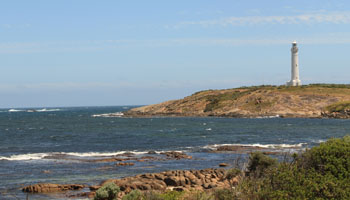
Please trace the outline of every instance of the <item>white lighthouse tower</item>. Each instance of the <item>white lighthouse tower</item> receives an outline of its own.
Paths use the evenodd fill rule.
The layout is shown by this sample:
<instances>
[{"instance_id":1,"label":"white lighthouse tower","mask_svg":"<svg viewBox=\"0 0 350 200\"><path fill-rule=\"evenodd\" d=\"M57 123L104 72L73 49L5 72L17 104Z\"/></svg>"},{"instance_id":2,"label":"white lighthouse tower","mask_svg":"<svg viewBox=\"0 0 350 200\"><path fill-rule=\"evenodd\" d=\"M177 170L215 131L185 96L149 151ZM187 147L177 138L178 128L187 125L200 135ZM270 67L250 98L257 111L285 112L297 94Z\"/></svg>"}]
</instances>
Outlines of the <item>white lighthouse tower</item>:
<instances>
[{"instance_id":1,"label":"white lighthouse tower","mask_svg":"<svg viewBox=\"0 0 350 200\"><path fill-rule=\"evenodd\" d=\"M295 40L292 44L291 53L291 79L288 83L287 81L287 86L301 86L301 82L299 78L299 72L298 55L298 50L297 43Z\"/></svg>"}]
</instances>

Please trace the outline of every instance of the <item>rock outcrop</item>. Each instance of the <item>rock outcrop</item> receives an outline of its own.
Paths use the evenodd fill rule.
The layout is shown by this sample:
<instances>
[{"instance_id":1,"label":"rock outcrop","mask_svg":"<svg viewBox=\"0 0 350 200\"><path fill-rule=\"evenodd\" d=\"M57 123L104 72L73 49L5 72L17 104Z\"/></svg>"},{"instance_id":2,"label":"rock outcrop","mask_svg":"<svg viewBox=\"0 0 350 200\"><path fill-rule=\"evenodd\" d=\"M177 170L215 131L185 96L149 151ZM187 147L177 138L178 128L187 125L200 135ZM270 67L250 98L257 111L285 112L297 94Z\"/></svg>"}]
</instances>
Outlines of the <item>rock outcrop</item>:
<instances>
[{"instance_id":1,"label":"rock outcrop","mask_svg":"<svg viewBox=\"0 0 350 200\"><path fill-rule=\"evenodd\" d=\"M59 192L71 190L78 190L82 189L86 187L85 185L75 184L60 184L44 183L40 183L38 184L30 185L23 188L22 189L23 192L36 193L46 193Z\"/></svg>"},{"instance_id":2,"label":"rock outcrop","mask_svg":"<svg viewBox=\"0 0 350 200\"><path fill-rule=\"evenodd\" d=\"M91 194L85 193L81 195L90 196L97 190L102 186L107 183L113 182L120 187L121 191L120 195L122 196L128 193L133 190L150 191L150 190L159 191L172 190L181 191L185 191L193 189L202 191L205 190L217 188L229 188L233 184L237 184L237 177L233 177L232 180L226 178L226 169L205 169L201 170L177 170L169 171L158 173L151 173L145 174L119 179L112 179L104 181L100 185L96 186L90 186Z\"/></svg>"},{"instance_id":3,"label":"rock outcrop","mask_svg":"<svg viewBox=\"0 0 350 200\"><path fill-rule=\"evenodd\" d=\"M232 186L232 184L237 184L239 179L236 177L227 178L225 169L204 169L202 170L176 170L157 173L152 173L144 174L118 179L112 179L104 181L99 185L89 186L90 192L84 192L72 195L68 195L67 197L93 197L97 190L102 186L107 183L113 182L121 188L120 197L136 189L143 191L163 191L167 190L186 191L193 189L201 191L218 188L228 188ZM75 184L65 184L65 185L46 183L39 183L41 184L30 185L22 188L22 192L37 193L43 193L62 192L72 190L79 190L88 186Z\"/></svg>"},{"instance_id":4,"label":"rock outcrop","mask_svg":"<svg viewBox=\"0 0 350 200\"><path fill-rule=\"evenodd\" d=\"M350 110L341 110L343 111L333 112L323 112L321 113L322 117L327 118L343 119L349 119L350 117Z\"/></svg>"},{"instance_id":5,"label":"rock outcrop","mask_svg":"<svg viewBox=\"0 0 350 200\"><path fill-rule=\"evenodd\" d=\"M168 101L163 103L135 108L128 111L124 112L124 116L131 117L170 116L200 116L204 117L208 116L229 117L296 117L311 118L332 117L334 115L322 114L327 106L344 101L350 101L350 85L316 84L318 85L311 85L298 87L272 86L267 86L249 87L221 90L210 90L198 92L192 95L179 100Z\"/></svg>"}]
</instances>

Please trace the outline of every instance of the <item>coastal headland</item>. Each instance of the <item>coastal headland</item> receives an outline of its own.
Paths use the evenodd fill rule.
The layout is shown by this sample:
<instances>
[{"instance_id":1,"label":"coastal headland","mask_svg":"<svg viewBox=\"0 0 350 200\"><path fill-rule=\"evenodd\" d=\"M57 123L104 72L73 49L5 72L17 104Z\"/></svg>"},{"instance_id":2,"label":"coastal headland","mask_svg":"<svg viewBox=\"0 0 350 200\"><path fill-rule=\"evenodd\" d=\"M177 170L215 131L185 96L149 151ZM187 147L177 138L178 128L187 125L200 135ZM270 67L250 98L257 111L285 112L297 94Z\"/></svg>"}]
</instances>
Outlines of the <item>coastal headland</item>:
<instances>
[{"instance_id":1,"label":"coastal headland","mask_svg":"<svg viewBox=\"0 0 350 200\"><path fill-rule=\"evenodd\" d=\"M216 117L263 118L283 117L288 118L350 118L350 85L340 84L312 84L297 87L279 86L270 86L266 85L260 86L243 87L231 89L213 90L208 90L197 92L182 99L167 101L162 103L135 108L123 113L125 117L150 117L154 116L183 117L208 117L212 116Z\"/></svg>"}]
</instances>

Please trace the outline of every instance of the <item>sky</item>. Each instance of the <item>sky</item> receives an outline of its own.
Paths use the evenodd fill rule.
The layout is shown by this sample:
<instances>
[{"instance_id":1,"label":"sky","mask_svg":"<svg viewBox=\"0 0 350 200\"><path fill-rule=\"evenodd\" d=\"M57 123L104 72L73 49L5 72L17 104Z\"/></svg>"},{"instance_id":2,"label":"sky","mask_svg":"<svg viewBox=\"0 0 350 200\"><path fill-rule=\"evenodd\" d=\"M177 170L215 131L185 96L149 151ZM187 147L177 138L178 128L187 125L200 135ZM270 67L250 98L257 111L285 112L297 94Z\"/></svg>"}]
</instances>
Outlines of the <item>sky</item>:
<instances>
[{"instance_id":1,"label":"sky","mask_svg":"<svg viewBox=\"0 0 350 200\"><path fill-rule=\"evenodd\" d=\"M299 50L300 78L303 84L318 83L350 83L350 2L346 0L216 0L178 0L174 1L154 0L134 0L130 1L112 0L30 0L0 0L0 108L36 107L89 106L139 105L159 103L163 101L182 98L200 90L233 88L242 86L261 85L284 85L290 78L291 42L298 41Z\"/></svg>"}]
</instances>

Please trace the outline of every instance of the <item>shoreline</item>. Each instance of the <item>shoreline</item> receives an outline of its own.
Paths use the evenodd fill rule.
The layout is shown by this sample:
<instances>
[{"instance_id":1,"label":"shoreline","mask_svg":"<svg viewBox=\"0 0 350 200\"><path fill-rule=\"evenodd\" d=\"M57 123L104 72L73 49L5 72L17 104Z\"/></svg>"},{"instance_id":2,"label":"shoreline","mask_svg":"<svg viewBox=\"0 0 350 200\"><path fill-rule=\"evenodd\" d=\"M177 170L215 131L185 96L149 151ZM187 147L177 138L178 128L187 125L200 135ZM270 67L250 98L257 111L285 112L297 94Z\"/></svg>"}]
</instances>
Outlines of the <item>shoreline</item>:
<instances>
[{"instance_id":1,"label":"shoreline","mask_svg":"<svg viewBox=\"0 0 350 200\"><path fill-rule=\"evenodd\" d=\"M167 191L189 191L193 190L200 191L229 188L239 180L235 177L231 177L227 178L226 175L227 169L221 168L206 168L208 169L192 170L170 170L157 173L146 173L115 179L110 179L103 181L97 185L69 184L63 184L41 183L26 186L20 189L24 192L32 195L35 194L43 194L49 196L58 194L66 198L70 198L72 199L81 197L92 198L95 196L97 190L104 185L112 182L118 186L121 191L118 197L120 198L134 190L139 190L143 192L152 191L164 192ZM228 167L223 164L223 167Z\"/></svg>"},{"instance_id":2,"label":"shoreline","mask_svg":"<svg viewBox=\"0 0 350 200\"><path fill-rule=\"evenodd\" d=\"M119 198L136 189L144 192L149 191L156 191L163 192L168 190L175 191L189 191L193 190L200 191L229 188L238 181L236 177L225 178L227 170L235 166L235 163L217 163L217 167L213 168L199 169L191 169L167 170L159 172L147 173L143 173L117 178L107 179L102 181L96 185L89 185L82 183L78 184L72 183L58 184L46 182L28 185L20 189L24 192L31 195L55 195L65 196L63 198L93 198L98 189L105 184L112 182L116 184L121 190ZM88 161L92 163L110 163L116 166L126 168L133 166L137 162L144 162L161 161L165 159L176 160L197 160L191 156L181 152L167 152L156 154L151 152L141 157L127 153L118 157L107 157L103 159L99 159ZM282 151L292 147L278 147L276 152L270 150L276 147L266 148L260 146L228 145L218 146L209 153L249 154L249 153L259 151L266 155L278 156L287 152ZM303 150L301 145L293 147L293 149ZM239 161L245 161L243 159Z\"/></svg>"}]
</instances>

